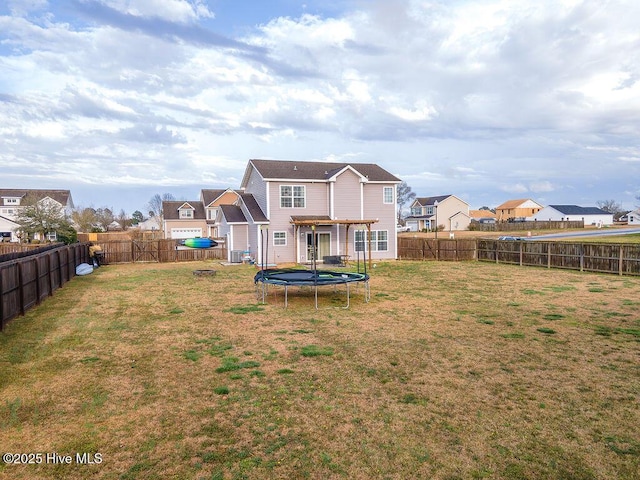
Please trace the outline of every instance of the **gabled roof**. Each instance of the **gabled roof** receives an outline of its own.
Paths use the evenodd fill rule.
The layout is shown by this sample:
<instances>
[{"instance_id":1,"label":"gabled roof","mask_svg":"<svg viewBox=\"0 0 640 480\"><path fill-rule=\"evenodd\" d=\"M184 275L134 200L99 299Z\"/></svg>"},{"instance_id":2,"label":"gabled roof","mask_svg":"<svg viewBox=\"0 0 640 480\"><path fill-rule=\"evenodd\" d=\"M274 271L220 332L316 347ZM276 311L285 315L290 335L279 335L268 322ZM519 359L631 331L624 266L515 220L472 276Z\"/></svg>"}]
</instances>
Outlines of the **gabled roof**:
<instances>
[{"instance_id":1,"label":"gabled roof","mask_svg":"<svg viewBox=\"0 0 640 480\"><path fill-rule=\"evenodd\" d=\"M543 206L534 201L530 199L512 199L514 200L509 200L496 207L496 209L515 209L521 207L521 205L527 202L531 202L536 204L537 205L541 208Z\"/></svg>"},{"instance_id":2,"label":"gabled roof","mask_svg":"<svg viewBox=\"0 0 640 480\"><path fill-rule=\"evenodd\" d=\"M549 207L554 209L563 214L568 215L606 215L610 213L596 207L582 207L575 205L549 205Z\"/></svg>"},{"instance_id":3,"label":"gabled roof","mask_svg":"<svg viewBox=\"0 0 640 480\"><path fill-rule=\"evenodd\" d=\"M247 219L239 206L235 205L221 205L219 210L224 217L227 223L247 223Z\"/></svg>"},{"instance_id":4,"label":"gabled roof","mask_svg":"<svg viewBox=\"0 0 640 480\"><path fill-rule=\"evenodd\" d=\"M240 196L250 215L255 223L268 223L268 219L260 207L254 196L251 194L241 194Z\"/></svg>"},{"instance_id":5,"label":"gabled roof","mask_svg":"<svg viewBox=\"0 0 640 480\"><path fill-rule=\"evenodd\" d=\"M69 203L73 207L73 203L71 200L71 195L70 190L56 190L34 189L0 189L0 198L11 197L23 198L30 194L34 195L39 200L48 197L64 206L65 206Z\"/></svg>"},{"instance_id":6,"label":"gabled roof","mask_svg":"<svg viewBox=\"0 0 640 480\"><path fill-rule=\"evenodd\" d=\"M205 207L210 205L223 195L228 192L238 193L233 190L229 188L227 189L201 189L201 195L202 201Z\"/></svg>"},{"instance_id":7,"label":"gabled roof","mask_svg":"<svg viewBox=\"0 0 640 480\"><path fill-rule=\"evenodd\" d=\"M364 163L342 163L307 161L291 161L251 159L248 165L241 186L245 187L248 180L248 174L253 166L265 181L274 180L307 181L328 181L343 169L349 167L370 182L381 182L398 183L402 181L376 164Z\"/></svg>"},{"instance_id":8,"label":"gabled roof","mask_svg":"<svg viewBox=\"0 0 640 480\"><path fill-rule=\"evenodd\" d=\"M194 211L193 219L205 219L206 216L203 204L198 200L194 201L162 201L163 215L165 220L180 220L179 211L180 208L187 204L192 207L193 207Z\"/></svg>"},{"instance_id":9,"label":"gabled roof","mask_svg":"<svg viewBox=\"0 0 640 480\"><path fill-rule=\"evenodd\" d=\"M429 197L418 197L414 200L413 205L417 203L421 206L427 206L434 205L436 201L439 203L454 195L450 194L449 195L445 195Z\"/></svg>"},{"instance_id":10,"label":"gabled roof","mask_svg":"<svg viewBox=\"0 0 640 480\"><path fill-rule=\"evenodd\" d=\"M16 222L15 221L3 216L0 216L0 220L8 222L16 226L18 226L20 225Z\"/></svg>"},{"instance_id":11,"label":"gabled roof","mask_svg":"<svg viewBox=\"0 0 640 480\"><path fill-rule=\"evenodd\" d=\"M471 218L496 218L496 214L492 212L489 210L469 210L469 214Z\"/></svg>"}]
</instances>

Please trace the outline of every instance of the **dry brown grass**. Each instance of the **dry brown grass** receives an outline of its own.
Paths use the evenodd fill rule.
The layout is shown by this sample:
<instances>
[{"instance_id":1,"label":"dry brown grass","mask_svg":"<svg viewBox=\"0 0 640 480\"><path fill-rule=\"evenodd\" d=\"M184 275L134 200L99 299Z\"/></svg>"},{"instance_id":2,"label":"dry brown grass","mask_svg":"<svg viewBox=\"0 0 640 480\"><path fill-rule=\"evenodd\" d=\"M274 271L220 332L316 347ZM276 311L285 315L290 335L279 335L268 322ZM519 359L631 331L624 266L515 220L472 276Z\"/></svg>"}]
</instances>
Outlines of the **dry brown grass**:
<instances>
[{"instance_id":1,"label":"dry brown grass","mask_svg":"<svg viewBox=\"0 0 640 480\"><path fill-rule=\"evenodd\" d=\"M486 478L501 479L636 479L640 463L640 369L640 279L479 263L379 263L371 279L371 303L365 304L357 292L348 311L340 309L345 299L324 289L316 312L311 294L291 293L288 310L283 309L281 291L263 306L256 303L251 266L225 267L208 263L106 266L89 277L76 278L45 303L12 322L0 337L0 444L6 452L101 453L101 465L0 465L0 479L79 478L326 479ZM215 267L216 277L195 277L192 270ZM311 344L323 355L305 356Z\"/></svg>"}]
</instances>

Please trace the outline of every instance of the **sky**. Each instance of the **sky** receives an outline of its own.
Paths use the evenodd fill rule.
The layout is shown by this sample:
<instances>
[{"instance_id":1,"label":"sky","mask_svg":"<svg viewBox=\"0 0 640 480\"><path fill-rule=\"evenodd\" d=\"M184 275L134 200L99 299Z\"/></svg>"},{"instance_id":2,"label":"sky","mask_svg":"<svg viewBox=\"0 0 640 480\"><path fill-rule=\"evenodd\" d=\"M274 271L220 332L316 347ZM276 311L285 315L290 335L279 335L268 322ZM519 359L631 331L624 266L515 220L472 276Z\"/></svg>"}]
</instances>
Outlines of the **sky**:
<instances>
[{"instance_id":1,"label":"sky","mask_svg":"<svg viewBox=\"0 0 640 480\"><path fill-rule=\"evenodd\" d=\"M419 197L454 194L475 208L494 207L510 199L530 198L542 204L596 205L599 201L614 200L627 210L640 205L640 2L633 0L306 0L4 0L0 2L0 188L70 189L76 207L110 208L117 212L147 211L152 195L170 193L177 199L196 200L202 188L238 188L249 159L375 163L404 180Z\"/></svg>"}]
</instances>

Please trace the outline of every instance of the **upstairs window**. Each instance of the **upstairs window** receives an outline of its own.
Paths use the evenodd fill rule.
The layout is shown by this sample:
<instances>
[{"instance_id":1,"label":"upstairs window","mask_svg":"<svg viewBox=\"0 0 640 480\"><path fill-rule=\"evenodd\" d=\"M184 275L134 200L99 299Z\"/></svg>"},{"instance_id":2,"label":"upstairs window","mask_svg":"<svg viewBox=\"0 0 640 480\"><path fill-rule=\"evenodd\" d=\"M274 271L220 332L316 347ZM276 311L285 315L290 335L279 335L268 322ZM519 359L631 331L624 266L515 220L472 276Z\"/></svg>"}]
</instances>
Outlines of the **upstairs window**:
<instances>
[{"instance_id":1,"label":"upstairs window","mask_svg":"<svg viewBox=\"0 0 640 480\"><path fill-rule=\"evenodd\" d=\"M194 217L193 210L189 209L183 209L181 210L180 211L180 215L179 215L181 219L193 219Z\"/></svg>"},{"instance_id":2,"label":"upstairs window","mask_svg":"<svg viewBox=\"0 0 640 480\"><path fill-rule=\"evenodd\" d=\"M280 185L280 204L281 208L305 208L306 202L306 197L305 186L285 185Z\"/></svg>"},{"instance_id":3,"label":"upstairs window","mask_svg":"<svg viewBox=\"0 0 640 480\"><path fill-rule=\"evenodd\" d=\"M383 202L386 204L390 204L394 203L394 188L392 187L384 187L383 192Z\"/></svg>"}]
</instances>

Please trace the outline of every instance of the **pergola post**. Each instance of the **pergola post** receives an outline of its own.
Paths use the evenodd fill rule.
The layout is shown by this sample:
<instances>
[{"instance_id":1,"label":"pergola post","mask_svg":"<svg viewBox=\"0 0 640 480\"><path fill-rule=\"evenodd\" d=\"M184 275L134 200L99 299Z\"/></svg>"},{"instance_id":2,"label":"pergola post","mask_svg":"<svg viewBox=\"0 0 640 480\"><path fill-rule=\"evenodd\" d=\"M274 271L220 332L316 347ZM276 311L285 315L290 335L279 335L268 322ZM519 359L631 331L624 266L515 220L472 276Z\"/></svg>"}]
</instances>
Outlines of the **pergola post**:
<instances>
[{"instance_id":1,"label":"pergola post","mask_svg":"<svg viewBox=\"0 0 640 480\"><path fill-rule=\"evenodd\" d=\"M372 251L371 246L371 225L372 224L368 223L366 224L367 228L368 244L369 260L368 258L369 264L369 269L373 268L372 267L372 263L371 252Z\"/></svg>"}]
</instances>

